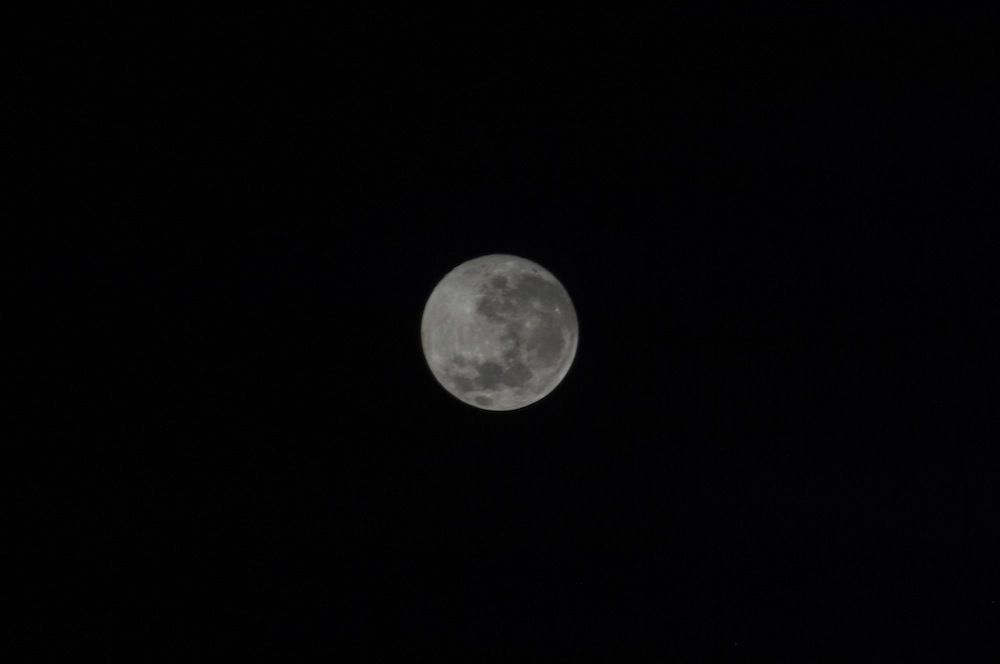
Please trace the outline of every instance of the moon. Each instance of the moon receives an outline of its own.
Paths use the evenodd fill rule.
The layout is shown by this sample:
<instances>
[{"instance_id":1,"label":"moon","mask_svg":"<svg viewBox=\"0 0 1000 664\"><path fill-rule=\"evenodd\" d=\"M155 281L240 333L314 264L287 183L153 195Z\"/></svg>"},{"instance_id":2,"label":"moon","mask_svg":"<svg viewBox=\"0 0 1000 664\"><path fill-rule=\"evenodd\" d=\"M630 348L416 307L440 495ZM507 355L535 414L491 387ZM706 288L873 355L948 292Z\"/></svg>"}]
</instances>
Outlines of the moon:
<instances>
[{"instance_id":1,"label":"moon","mask_svg":"<svg viewBox=\"0 0 1000 664\"><path fill-rule=\"evenodd\" d=\"M472 259L454 268L435 287L424 308L421 327L422 346L427 363L436 380L451 394L465 403L484 410L509 411L535 403L553 391L565 377L575 357L578 341L578 322L575 308L565 288L547 269L527 259L507 254L492 254Z\"/></svg>"}]
</instances>

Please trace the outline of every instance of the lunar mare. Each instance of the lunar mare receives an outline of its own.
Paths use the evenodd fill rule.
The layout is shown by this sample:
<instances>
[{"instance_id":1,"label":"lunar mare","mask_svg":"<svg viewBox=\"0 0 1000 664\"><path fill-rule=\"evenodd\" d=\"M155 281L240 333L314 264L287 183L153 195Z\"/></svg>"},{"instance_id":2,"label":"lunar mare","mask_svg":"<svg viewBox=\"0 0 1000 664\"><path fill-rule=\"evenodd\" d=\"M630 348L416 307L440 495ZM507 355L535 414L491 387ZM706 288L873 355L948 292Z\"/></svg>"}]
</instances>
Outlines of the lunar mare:
<instances>
[{"instance_id":1,"label":"lunar mare","mask_svg":"<svg viewBox=\"0 0 1000 664\"><path fill-rule=\"evenodd\" d=\"M550 393L565 377L575 357L578 339L578 323L575 309L564 287L548 270L530 260L507 254L494 254L473 259L456 267L439 282L426 303L421 324L421 339L426 360L436 380L455 397L477 408L498 411L517 409L538 401Z\"/></svg>"}]
</instances>

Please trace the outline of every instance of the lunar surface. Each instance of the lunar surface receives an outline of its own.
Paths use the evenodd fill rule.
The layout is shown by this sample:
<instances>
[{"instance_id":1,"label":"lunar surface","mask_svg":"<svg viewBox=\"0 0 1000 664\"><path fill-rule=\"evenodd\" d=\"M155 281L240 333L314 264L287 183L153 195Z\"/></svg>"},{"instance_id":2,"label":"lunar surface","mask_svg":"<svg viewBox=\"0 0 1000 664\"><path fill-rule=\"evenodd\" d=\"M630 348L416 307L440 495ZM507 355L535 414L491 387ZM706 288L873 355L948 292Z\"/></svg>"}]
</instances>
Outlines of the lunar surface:
<instances>
[{"instance_id":1,"label":"lunar surface","mask_svg":"<svg viewBox=\"0 0 1000 664\"><path fill-rule=\"evenodd\" d=\"M538 401L550 393L565 377L575 357L578 338L578 322L574 307L564 287L549 271L534 262L513 255L495 254L472 259L456 267L439 282L427 301L422 318L421 335L425 358L435 378L448 392L469 405L487 410L502 411L517 409Z\"/></svg>"}]
</instances>

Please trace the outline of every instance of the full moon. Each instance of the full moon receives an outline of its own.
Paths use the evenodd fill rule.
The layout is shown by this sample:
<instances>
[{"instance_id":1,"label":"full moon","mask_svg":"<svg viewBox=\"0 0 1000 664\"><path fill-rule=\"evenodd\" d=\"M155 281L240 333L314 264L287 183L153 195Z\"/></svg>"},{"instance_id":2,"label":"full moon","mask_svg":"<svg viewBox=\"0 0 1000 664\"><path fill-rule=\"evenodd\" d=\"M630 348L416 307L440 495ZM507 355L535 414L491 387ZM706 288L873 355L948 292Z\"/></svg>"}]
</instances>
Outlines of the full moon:
<instances>
[{"instance_id":1,"label":"full moon","mask_svg":"<svg viewBox=\"0 0 1000 664\"><path fill-rule=\"evenodd\" d=\"M421 327L422 346L426 360L435 378L450 393L465 403L484 410L503 411L518 409L538 401L551 393L566 375L575 357L578 338L578 323L575 309L564 287L547 269L525 258L503 254L493 254L472 259L454 268L436 286L425 305Z\"/></svg>"}]
</instances>

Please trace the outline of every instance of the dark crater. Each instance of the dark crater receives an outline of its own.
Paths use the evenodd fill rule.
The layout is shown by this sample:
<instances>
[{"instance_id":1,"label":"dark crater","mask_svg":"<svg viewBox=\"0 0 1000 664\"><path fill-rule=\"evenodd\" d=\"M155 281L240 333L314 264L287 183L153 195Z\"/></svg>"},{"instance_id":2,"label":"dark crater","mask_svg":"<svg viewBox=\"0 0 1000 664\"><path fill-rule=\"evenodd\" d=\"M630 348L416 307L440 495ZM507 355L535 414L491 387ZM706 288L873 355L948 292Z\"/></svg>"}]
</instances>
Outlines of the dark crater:
<instances>
[{"instance_id":1,"label":"dark crater","mask_svg":"<svg viewBox=\"0 0 1000 664\"><path fill-rule=\"evenodd\" d=\"M475 384L472 379L466 376L458 374L451 374L451 378L454 382L458 390L462 392L468 392L475 389Z\"/></svg>"},{"instance_id":2,"label":"dark crater","mask_svg":"<svg viewBox=\"0 0 1000 664\"><path fill-rule=\"evenodd\" d=\"M533 373L527 366L520 362L516 362L510 366L505 370L501 379L502 383L510 387L520 387L526 384L533 377Z\"/></svg>"},{"instance_id":3,"label":"dark crater","mask_svg":"<svg viewBox=\"0 0 1000 664\"><path fill-rule=\"evenodd\" d=\"M484 362L477 367L478 375L476 383L480 389L495 389L501 382L505 372L504 368L499 364L495 362Z\"/></svg>"},{"instance_id":4,"label":"dark crater","mask_svg":"<svg viewBox=\"0 0 1000 664\"><path fill-rule=\"evenodd\" d=\"M562 333L562 328L550 319L546 318L528 339L525 346L529 352L535 352L538 359L543 362L550 363L557 361L561 356L565 343Z\"/></svg>"}]
</instances>

